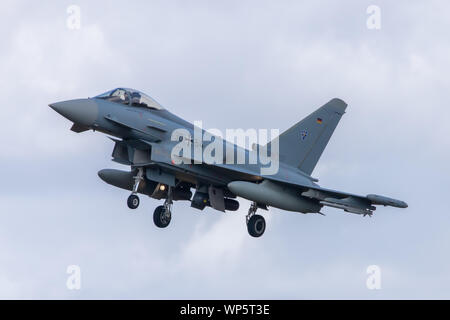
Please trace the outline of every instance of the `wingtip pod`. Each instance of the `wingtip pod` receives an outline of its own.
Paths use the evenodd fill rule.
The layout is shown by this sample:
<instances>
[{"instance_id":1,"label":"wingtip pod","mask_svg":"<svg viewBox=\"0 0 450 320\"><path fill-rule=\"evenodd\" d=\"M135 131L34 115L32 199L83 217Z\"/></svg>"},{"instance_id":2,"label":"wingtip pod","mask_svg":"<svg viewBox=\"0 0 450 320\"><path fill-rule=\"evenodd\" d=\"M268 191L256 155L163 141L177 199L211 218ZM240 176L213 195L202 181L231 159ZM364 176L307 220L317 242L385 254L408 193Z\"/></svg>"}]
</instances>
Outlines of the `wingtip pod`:
<instances>
[{"instance_id":1,"label":"wingtip pod","mask_svg":"<svg viewBox=\"0 0 450 320\"><path fill-rule=\"evenodd\" d=\"M366 197L373 203L371 204L379 205L390 206L400 208L406 208L409 206L406 202L399 200L383 196L371 194L370 194Z\"/></svg>"}]
</instances>

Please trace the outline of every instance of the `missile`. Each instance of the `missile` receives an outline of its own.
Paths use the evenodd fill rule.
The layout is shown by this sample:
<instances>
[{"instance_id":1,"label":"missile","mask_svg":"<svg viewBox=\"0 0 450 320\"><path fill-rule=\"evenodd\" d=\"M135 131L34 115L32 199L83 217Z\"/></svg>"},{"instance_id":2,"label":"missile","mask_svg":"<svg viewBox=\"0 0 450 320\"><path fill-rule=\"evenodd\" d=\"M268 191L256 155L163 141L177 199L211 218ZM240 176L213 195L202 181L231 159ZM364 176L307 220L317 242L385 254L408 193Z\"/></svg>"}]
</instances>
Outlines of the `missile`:
<instances>
[{"instance_id":1,"label":"missile","mask_svg":"<svg viewBox=\"0 0 450 320\"><path fill-rule=\"evenodd\" d=\"M320 211L322 205L317 201L301 196L298 191L287 186L282 186L268 180L265 180L258 184L245 181L237 181L231 182L227 185L229 190L238 196L259 203L289 211L305 213L316 213Z\"/></svg>"},{"instance_id":2,"label":"missile","mask_svg":"<svg viewBox=\"0 0 450 320\"><path fill-rule=\"evenodd\" d=\"M321 201L320 203L326 206L327 206L344 210L344 211L357 214L366 215L372 216L373 212L372 210L366 208L362 208L354 207L348 205L332 202L325 201Z\"/></svg>"}]
</instances>

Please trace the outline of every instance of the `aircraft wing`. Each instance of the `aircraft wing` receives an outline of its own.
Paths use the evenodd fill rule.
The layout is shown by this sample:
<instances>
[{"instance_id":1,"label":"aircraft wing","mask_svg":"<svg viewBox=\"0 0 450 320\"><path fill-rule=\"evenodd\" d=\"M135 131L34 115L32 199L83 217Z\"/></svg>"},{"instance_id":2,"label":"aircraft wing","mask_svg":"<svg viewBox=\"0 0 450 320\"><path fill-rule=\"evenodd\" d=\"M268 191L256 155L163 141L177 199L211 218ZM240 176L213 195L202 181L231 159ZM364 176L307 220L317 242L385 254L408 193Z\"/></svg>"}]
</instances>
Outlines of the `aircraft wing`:
<instances>
[{"instance_id":1,"label":"aircraft wing","mask_svg":"<svg viewBox=\"0 0 450 320\"><path fill-rule=\"evenodd\" d=\"M322 205L341 209L347 212L366 215L371 215L376 208L375 205L381 205L402 208L406 208L407 204L402 201L379 195L371 194L364 196L349 193L320 187L315 183L316 179L296 171L291 171L286 175L260 176L245 167L238 167L231 165L221 164L223 165L203 164L218 172L221 172L236 181L241 180L241 181L256 182L264 180L269 180L279 185L286 185L293 189L297 190L299 196L302 196L317 200Z\"/></svg>"}]
</instances>

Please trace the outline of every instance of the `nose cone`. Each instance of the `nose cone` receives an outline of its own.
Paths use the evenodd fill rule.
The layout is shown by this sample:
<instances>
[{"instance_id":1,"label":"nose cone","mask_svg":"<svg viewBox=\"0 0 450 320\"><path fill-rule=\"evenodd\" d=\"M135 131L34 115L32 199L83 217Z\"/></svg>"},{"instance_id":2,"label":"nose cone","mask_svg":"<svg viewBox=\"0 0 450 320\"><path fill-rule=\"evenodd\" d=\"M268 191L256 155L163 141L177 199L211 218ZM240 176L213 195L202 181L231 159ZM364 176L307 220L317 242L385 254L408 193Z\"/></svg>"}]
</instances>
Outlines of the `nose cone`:
<instances>
[{"instance_id":1,"label":"nose cone","mask_svg":"<svg viewBox=\"0 0 450 320\"><path fill-rule=\"evenodd\" d=\"M402 201L400 201L400 206L398 207L403 208L408 208L408 204L406 202Z\"/></svg>"},{"instance_id":2,"label":"nose cone","mask_svg":"<svg viewBox=\"0 0 450 320\"><path fill-rule=\"evenodd\" d=\"M77 124L86 126L90 126L94 123L98 116L98 107L95 101L91 99L75 99L77 100L72 100L60 102L49 104L50 107L63 116Z\"/></svg>"}]
</instances>

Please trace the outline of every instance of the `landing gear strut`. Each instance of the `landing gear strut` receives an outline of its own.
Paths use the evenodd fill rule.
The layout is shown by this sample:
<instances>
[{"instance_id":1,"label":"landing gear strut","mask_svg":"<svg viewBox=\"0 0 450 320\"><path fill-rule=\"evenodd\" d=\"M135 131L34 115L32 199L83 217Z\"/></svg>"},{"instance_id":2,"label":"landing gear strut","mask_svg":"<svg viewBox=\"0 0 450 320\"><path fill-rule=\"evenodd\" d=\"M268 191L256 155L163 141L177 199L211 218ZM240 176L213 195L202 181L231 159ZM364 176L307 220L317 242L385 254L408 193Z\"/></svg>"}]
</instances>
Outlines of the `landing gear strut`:
<instances>
[{"instance_id":1,"label":"landing gear strut","mask_svg":"<svg viewBox=\"0 0 450 320\"><path fill-rule=\"evenodd\" d=\"M258 207L257 203L253 202L250 207L248 213L246 217L247 228L250 235L250 236L255 237L259 237L263 235L266 227L266 223L264 217L256 214Z\"/></svg>"},{"instance_id":2,"label":"landing gear strut","mask_svg":"<svg viewBox=\"0 0 450 320\"><path fill-rule=\"evenodd\" d=\"M167 227L170 223L171 219L171 211L173 202L172 191L172 187L169 187L168 190L167 198L162 206L158 206L155 210L153 216L153 220L155 224L158 228L163 228Z\"/></svg>"},{"instance_id":3,"label":"landing gear strut","mask_svg":"<svg viewBox=\"0 0 450 320\"><path fill-rule=\"evenodd\" d=\"M143 179L144 179L143 174L143 168L138 168L138 172L136 176L134 178L134 183L133 187L132 194L128 197L127 204L130 209L134 209L138 208L140 201L138 195L137 197L137 192L140 184Z\"/></svg>"}]
</instances>

